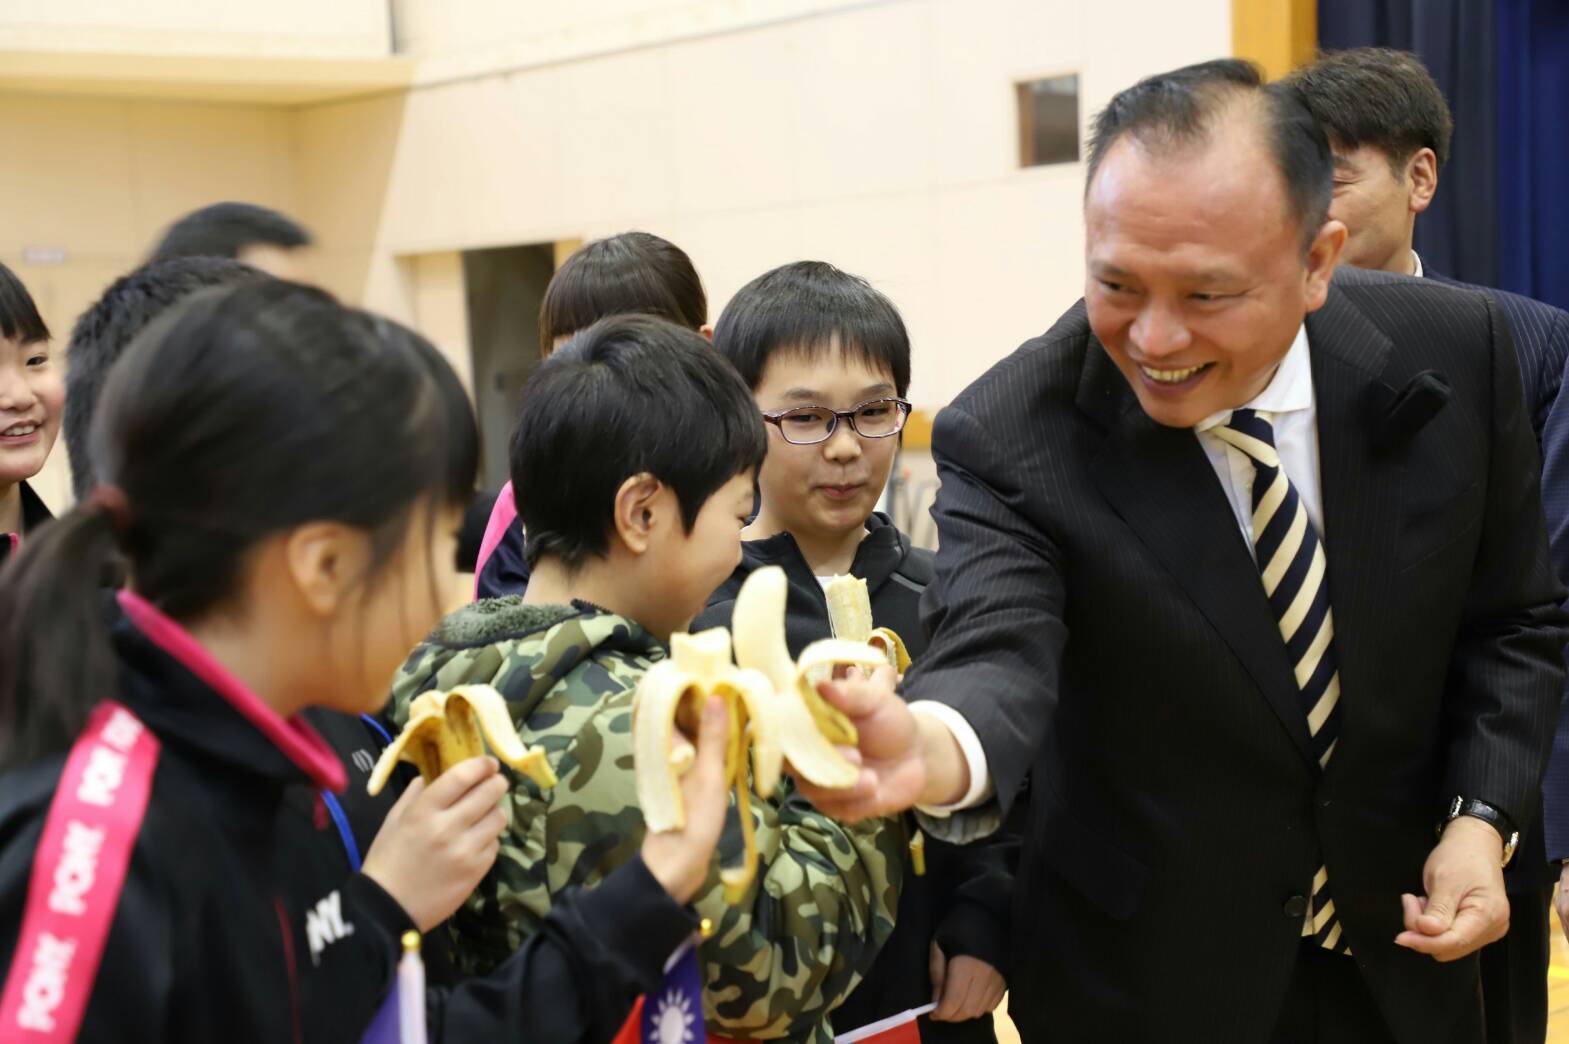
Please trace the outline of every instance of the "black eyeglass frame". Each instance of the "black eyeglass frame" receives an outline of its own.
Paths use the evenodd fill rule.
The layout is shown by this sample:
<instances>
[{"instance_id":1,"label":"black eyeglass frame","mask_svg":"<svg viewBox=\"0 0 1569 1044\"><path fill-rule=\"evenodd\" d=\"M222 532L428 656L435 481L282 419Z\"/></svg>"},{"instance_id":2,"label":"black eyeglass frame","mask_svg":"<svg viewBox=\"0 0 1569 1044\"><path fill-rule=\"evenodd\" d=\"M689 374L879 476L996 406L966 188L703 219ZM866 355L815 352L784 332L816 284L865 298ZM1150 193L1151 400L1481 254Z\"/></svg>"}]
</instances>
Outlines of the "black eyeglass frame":
<instances>
[{"instance_id":1,"label":"black eyeglass frame","mask_svg":"<svg viewBox=\"0 0 1569 1044\"><path fill-rule=\"evenodd\" d=\"M785 441L792 445L816 445L831 439L836 433L840 419L847 421L852 431L861 438L876 439L887 438L902 433L913 407L909 401L898 397L884 397L865 401L846 411L835 410L827 406L805 405L770 411L763 411L761 415L764 421L777 427ZM787 416L808 410L825 412L830 414L827 430L823 436L806 442L798 442L785 433L783 421ZM892 404L899 416L896 427L891 431L879 434L867 434L860 431L855 421L855 415L863 410L881 404Z\"/></svg>"}]
</instances>

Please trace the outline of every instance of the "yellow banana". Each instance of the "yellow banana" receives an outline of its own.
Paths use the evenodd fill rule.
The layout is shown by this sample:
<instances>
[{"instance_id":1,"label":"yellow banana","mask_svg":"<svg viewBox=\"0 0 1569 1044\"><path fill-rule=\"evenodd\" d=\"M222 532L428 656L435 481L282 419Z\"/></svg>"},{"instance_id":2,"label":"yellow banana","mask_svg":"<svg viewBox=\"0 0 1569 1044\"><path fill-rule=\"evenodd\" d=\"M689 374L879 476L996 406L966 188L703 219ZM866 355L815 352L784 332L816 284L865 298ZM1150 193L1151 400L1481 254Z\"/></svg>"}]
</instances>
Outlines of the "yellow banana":
<instances>
[{"instance_id":1,"label":"yellow banana","mask_svg":"<svg viewBox=\"0 0 1569 1044\"><path fill-rule=\"evenodd\" d=\"M515 729L503 697L489 685L467 685L444 692L434 690L417 696L410 704L408 722L397 738L382 752L367 784L368 793L375 796L382 790L398 762L407 761L415 765L429 784L458 762L484 755L486 739L500 761L523 773L543 787L555 786L556 778L541 747L525 748Z\"/></svg>"},{"instance_id":2,"label":"yellow banana","mask_svg":"<svg viewBox=\"0 0 1569 1044\"><path fill-rule=\"evenodd\" d=\"M836 575L823 584L825 598L829 613L831 633L834 637L854 641L868 641L873 631L874 625L866 579L852 575Z\"/></svg>"},{"instance_id":3,"label":"yellow banana","mask_svg":"<svg viewBox=\"0 0 1569 1044\"><path fill-rule=\"evenodd\" d=\"M727 901L737 902L755 875L756 851L748 796L753 787L764 797L773 792L780 776L783 754L770 715L771 683L758 672L739 669L731 662L731 636L721 627L694 634L677 633L671 637L671 655L646 672L634 694L633 723L635 782L646 825L652 833L682 829L687 821L678 778L692 766L693 749L685 743L671 751L678 721L688 733L697 734L697 718L707 697L718 695L726 701L729 713L729 738L726 751L725 778L737 795L744 848L742 865L720 869ZM748 747L753 755L750 783L746 761Z\"/></svg>"},{"instance_id":4,"label":"yellow banana","mask_svg":"<svg viewBox=\"0 0 1569 1044\"><path fill-rule=\"evenodd\" d=\"M869 644L883 653L888 662L901 675L908 669L911 659L901 638L892 629L875 627L865 579L851 575L840 575L832 578L823 586L829 612L831 631L834 637Z\"/></svg>"},{"instance_id":5,"label":"yellow banana","mask_svg":"<svg viewBox=\"0 0 1569 1044\"><path fill-rule=\"evenodd\" d=\"M854 746L858 740L854 725L816 691L816 682L841 666L871 668L883 664L883 657L864 643L830 638L807 646L798 662L790 658L784 630L787 582L783 569L772 566L752 571L741 588L734 607L732 629L736 660L740 666L760 671L772 682L781 748L795 770L812 783L828 788L853 786L860 771L837 751L835 745Z\"/></svg>"},{"instance_id":6,"label":"yellow banana","mask_svg":"<svg viewBox=\"0 0 1569 1044\"><path fill-rule=\"evenodd\" d=\"M849 787L857 781L860 771L835 749L834 743L855 744L855 727L817 693L811 678L826 677L838 666L875 667L885 662L882 654L865 643L830 639L809 645L798 662L790 658L785 639L786 576L777 566L754 571L743 585L734 609L731 634L721 629L671 636L671 655L646 672L634 694L633 733L637 793L648 830L655 832L683 829L686 821L679 779L692 765L693 749L685 743L671 751L675 728L696 735L696 718L708 696L719 695L728 704L730 729L725 768L727 781L737 794L744 849L741 865L721 868L720 876L727 902L740 902L755 876L757 860L749 793L767 797L775 790L786 757L801 776L824 787ZM751 752L749 782L747 751Z\"/></svg>"},{"instance_id":7,"label":"yellow banana","mask_svg":"<svg viewBox=\"0 0 1569 1044\"><path fill-rule=\"evenodd\" d=\"M888 663L893 666L898 674L902 676L908 670L912 660L902 640L896 632L888 628L876 628L868 638L867 643L882 653Z\"/></svg>"}]
</instances>

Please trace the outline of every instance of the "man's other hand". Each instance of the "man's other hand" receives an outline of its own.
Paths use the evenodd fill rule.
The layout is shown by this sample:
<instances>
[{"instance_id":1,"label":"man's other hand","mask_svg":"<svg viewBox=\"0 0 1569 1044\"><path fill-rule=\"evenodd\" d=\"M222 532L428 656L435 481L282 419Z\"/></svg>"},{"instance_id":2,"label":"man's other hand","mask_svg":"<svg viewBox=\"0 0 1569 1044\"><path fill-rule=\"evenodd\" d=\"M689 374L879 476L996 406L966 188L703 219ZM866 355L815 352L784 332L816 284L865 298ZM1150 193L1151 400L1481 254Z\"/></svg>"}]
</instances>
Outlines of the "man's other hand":
<instances>
[{"instance_id":1,"label":"man's other hand","mask_svg":"<svg viewBox=\"0 0 1569 1044\"><path fill-rule=\"evenodd\" d=\"M1405 929L1394 942L1443 962L1459 959L1506 935L1510 911L1501 869L1502 839L1491 825L1473 817L1461 816L1450 823L1425 864L1423 878L1427 895L1420 897L1408 894L1402 896Z\"/></svg>"}]
</instances>

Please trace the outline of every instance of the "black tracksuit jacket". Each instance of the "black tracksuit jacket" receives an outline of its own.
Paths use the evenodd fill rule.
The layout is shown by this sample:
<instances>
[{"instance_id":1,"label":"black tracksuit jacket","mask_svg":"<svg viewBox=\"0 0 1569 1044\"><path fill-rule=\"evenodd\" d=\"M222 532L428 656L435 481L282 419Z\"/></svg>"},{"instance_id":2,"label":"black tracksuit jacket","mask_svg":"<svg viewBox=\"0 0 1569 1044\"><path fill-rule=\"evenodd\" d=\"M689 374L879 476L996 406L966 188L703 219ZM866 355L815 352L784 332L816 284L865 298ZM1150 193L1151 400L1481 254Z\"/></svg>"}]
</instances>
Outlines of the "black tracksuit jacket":
<instances>
[{"instance_id":1,"label":"black tracksuit jacket","mask_svg":"<svg viewBox=\"0 0 1569 1044\"><path fill-rule=\"evenodd\" d=\"M289 756L242 713L232 698L199 677L188 657L116 613L112 635L119 666L118 699L158 736L161 747L149 797L80 1030L80 1041L247 1042L356 1041L387 996L403 932L413 927L403 909L369 877L350 871L345 844L317 793L343 781L328 746L312 736L310 756ZM608 1040L629 1013L637 994L657 987L666 958L695 929L695 918L668 896L638 860L593 889L564 896L538 934L490 976L427 990L431 1041L498 1039L570 1042ZM67 753L63 751L0 774L0 982L11 970L39 839ZM341 716L336 731L353 768L361 723ZM371 825L358 842L362 854L375 830ZM376 818L361 807L362 824Z\"/></svg>"}]
</instances>

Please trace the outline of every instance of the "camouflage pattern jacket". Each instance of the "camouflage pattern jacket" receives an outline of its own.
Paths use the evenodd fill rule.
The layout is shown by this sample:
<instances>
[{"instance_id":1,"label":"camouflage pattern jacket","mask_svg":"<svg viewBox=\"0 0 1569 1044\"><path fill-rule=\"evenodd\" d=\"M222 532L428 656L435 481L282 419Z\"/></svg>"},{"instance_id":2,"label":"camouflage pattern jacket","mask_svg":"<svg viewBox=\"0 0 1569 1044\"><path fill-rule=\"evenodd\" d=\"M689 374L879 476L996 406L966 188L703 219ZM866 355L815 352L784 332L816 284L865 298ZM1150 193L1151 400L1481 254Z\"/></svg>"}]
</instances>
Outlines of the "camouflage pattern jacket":
<instances>
[{"instance_id":1,"label":"camouflage pattern jacket","mask_svg":"<svg viewBox=\"0 0 1569 1044\"><path fill-rule=\"evenodd\" d=\"M477 602L447 617L406 663L395 681L390 717L401 728L411 699L424 691L474 683L490 683L504 695L525 743L543 745L560 783L546 791L516 772L508 799L511 822L495 867L450 923L461 972L484 975L539 928L554 896L574 886L593 886L638 852L645 829L635 792L631 722L632 692L645 669L665 655L664 647L634 622L587 606L532 606L514 597ZM705 1013L711 1032L731 1037L830 1042L829 1012L855 987L891 930L902 883L907 829L898 818L847 826L823 816L802 799L777 793L771 800L752 803L761 866L749 894L736 906L724 902L716 868L692 906L717 929L704 943ZM739 827L734 815L720 844L726 863L739 855Z\"/></svg>"}]
</instances>

